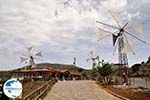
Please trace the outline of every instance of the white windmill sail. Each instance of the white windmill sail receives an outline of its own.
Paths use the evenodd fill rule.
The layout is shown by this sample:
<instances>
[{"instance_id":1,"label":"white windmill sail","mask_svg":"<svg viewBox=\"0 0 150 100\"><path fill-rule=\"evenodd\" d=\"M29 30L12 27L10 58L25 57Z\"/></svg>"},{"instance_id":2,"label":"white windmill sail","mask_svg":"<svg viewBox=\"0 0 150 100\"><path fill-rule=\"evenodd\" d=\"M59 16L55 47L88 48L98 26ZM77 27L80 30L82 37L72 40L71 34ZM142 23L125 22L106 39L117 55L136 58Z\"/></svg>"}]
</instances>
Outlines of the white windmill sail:
<instances>
[{"instance_id":1,"label":"white windmill sail","mask_svg":"<svg viewBox=\"0 0 150 100\"><path fill-rule=\"evenodd\" d=\"M86 59L87 62L91 61L89 60L91 59Z\"/></svg>"},{"instance_id":2,"label":"white windmill sail","mask_svg":"<svg viewBox=\"0 0 150 100\"><path fill-rule=\"evenodd\" d=\"M98 32L98 36L99 40L103 39L112 34L112 33L102 29L98 28L99 34Z\"/></svg>"},{"instance_id":3,"label":"white windmill sail","mask_svg":"<svg viewBox=\"0 0 150 100\"><path fill-rule=\"evenodd\" d=\"M127 13L125 12L113 12L109 10L107 11L110 13L117 25L117 26L121 28L119 21L120 23L120 19L121 21L122 19L127 17Z\"/></svg>"},{"instance_id":4,"label":"white windmill sail","mask_svg":"<svg viewBox=\"0 0 150 100\"><path fill-rule=\"evenodd\" d=\"M97 56L96 59L99 60L99 56Z\"/></svg>"},{"instance_id":5,"label":"white windmill sail","mask_svg":"<svg viewBox=\"0 0 150 100\"><path fill-rule=\"evenodd\" d=\"M33 48L34 47L29 47L25 49L29 50L27 51L30 52L31 52Z\"/></svg>"},{"instance_id":6,"label":"white windmill sail","mask_svg":"<svg viewBox=\"0 0 150 100\"><path fill-rule=\"evenodd\" d=\"M133 52L133 51L129 43L128 42L127 40L123 47L121 51L121 53L128 53Z\"/></svg>"},{"instance_id":7,"label":"white windmill sail","mask_svg":"<svg viewBox=\"0 0 150 100\"><path fill-rule=\"evenodd\" d=\"M112 12L113 15L119 20L124 17L127 17L127 13L123 12Z\"/></svg>"},{"instance_id":8,"label":"white windmill sail","mask_svg":"<svg viewBox=\"0 0 150 100\"><path fill-rule=\"evenodd\" d=\"M22 57L21 55L20 60L21 58L21 63L29 59L25 57Z\"/></svg>"},{"instance_id":9,"label":"white windmill sail","mask_svg":"<svg viewBox=\"0 0 150 100\"><path fill-rule=\"evenodd\" d=\"M134 30L140 33L144 32L143 31L143 25L139 23L138 23L134 25Z\"/></svg>"},{"instance_id":10,"label":"white windmill sail","mask_svg":"<svg viewBox=\"0 0 150 100\"><path fill-rule=\"evenodd\" d=\"M42 57L42 52L39 52L34 55L36 56Z\"/></svg>"},{"instance_id":11,"label":"white windmill sail","mask_svg":"<svg viewBox=\"0 0 150 100\"><path fill-rule=\"evenodd\" d=\"M93 56L93 51L88 52L91 53L89 54Z\"/></svg>"},{"instance_id":12,"label":"white windmill sail","mask_svg":"<svg viewBox=\"0 0 150 100\"><path fill-rule=\"evenodd\" d=\"M57 8L54 13L55 17L59 16L58 15L58 13Z\"/></svg>"}]
</instances>

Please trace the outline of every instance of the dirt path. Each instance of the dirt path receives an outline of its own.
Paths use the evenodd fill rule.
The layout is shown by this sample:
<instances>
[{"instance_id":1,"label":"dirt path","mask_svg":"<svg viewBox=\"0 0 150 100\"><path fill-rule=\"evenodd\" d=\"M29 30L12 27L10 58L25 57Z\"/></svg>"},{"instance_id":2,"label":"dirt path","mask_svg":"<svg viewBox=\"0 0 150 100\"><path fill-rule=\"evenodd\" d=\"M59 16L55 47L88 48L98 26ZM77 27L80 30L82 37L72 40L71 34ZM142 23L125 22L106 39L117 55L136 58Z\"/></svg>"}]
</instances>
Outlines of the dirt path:
<instances>
[{"instance_id":1,"label":"dirt path","mask_svg":"<svg viewBox=\"0 0 150 100\"><path fill-rule=\"evenodd\" d=\"M54 85L52 89L47 95L44 100L121 100L117 98L110 94L106 92L97 85L93 82L95 81L60 81Z\"/></svg>"}]
</instances>

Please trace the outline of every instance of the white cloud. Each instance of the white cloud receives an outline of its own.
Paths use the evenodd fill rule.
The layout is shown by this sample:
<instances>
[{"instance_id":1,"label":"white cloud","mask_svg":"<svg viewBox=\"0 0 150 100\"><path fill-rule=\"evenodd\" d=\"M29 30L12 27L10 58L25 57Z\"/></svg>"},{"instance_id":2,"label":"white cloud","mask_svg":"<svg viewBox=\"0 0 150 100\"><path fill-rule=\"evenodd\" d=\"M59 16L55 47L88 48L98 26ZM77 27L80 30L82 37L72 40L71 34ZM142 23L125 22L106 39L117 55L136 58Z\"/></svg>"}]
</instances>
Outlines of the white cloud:
<instances>
[{"instance_id":1,"label":"white cloud","mask_svg":"<svg viewBox=\"0 0 150 100\"><path fill-rule=\"evenodd\" d=\"M107 9L109 9L118 10L116 11L124 9L127 5L127 0L105 0L100 3Z\"/></svg>"},{"instance_id":2,"label":"white cloud","mask_svg":"<svg viewBox=\"0 0 150 100\"><path fill-rule=\"evenodd\" d=\"M67 63L71 60L67 61L72 56L78 56L81 58L78 61L80 66L85 66L87 62L84 62L86 54L90 49L95 49L101 52L110 52L113 50L109 47L112 47L110 37L107 39L97 44L97 37L95 33L97 32L97 28L98 24L95 23L96 20L105 21L111 23L109 14L107 12L107 8L116 11L123 11L128 12L131 20L138 16L139 17L145 16L145 20L150 17L147 13L149 10L149 5L148 7L149 1L142 0L134 9L133 7L138 3L134 1L120 0L71 0L69 6L64 6L64 0L0 0L0 41L1 42L0 49L0 64L3 66L13 66L20 65L18 56L20 56L25 51L25 47L32 46L36 48L41 50L47 54L46 58L42 58L46 61L50 59L53 61L65 63L66 61ZM104 53L101 58L105 58L111 60L111 58L106 57L111 53ZM64 56L63 60L56 57L58 56ZM111 50L100 50L108 47ZM49 58L48 59L48 55L53 55L53 58ZM8 67L6 68L2 67L1 69L8 69ZM138 12L135 10L141 8Z\"/></svg>"}]
</instances>

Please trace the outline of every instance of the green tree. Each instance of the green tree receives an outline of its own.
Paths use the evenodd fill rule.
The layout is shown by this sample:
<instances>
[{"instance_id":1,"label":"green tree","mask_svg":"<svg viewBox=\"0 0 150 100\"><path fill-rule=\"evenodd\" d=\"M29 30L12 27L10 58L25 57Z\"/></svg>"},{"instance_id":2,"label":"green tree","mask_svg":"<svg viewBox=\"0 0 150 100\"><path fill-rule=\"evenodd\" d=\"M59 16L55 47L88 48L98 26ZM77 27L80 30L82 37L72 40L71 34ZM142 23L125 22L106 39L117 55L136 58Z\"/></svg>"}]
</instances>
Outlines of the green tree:
<instances>
[{"instance_id":1,"label":"green tree","mask_svg":"<svg viewBox=\"0 0 150 100\"><path fill-rule=\"evenodd\" d=\"M138 77L139 75L140 67L143 65L139 64L135 64L132 66L131 66L130 70L131 68L130 75L134 77Z\"/></svg>"},{"instance_id":2,"label":"green tree","mask_svg":"<svg viewBox=\"0 0 150 100\"><path fill-rule=\"evenodd\" d=\"M83 70L84 69L80 68L77 70L79 73L83 72Z\"/></svg>"},{"instance_id":3,"label":"green tree","mask_svg":"<svg viewBox=\"0 0 150 100\"><path fill-rule=\"evenodd\" d=\"M89 79L88 72L84 71L82 71L81 76L82 74L82 79Z\"/></svg>"},{"instance_id":4,"label":"green tree","mask_svg":"<svg viewBox=\"0 0 150 100\"><path fill-rule=\"evenodd\" d=\"M101 65L103 66L98 66L97 69L97 73L99 73L101 75L103 83L108 84L110 84L112 79L112 73L111 64L107 63L105 64Z\"/></svg>"}]
</instances>

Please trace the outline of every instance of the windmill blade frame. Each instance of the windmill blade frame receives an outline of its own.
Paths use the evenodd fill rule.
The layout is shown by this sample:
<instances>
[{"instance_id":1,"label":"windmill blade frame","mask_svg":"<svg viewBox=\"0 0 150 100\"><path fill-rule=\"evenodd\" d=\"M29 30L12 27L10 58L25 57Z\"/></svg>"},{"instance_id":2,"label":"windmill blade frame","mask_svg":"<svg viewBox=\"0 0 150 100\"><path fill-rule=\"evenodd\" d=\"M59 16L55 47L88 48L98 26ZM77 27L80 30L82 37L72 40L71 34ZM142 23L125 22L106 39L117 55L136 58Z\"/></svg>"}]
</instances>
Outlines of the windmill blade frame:
<instances>
[{"instance_id":1,"label":"windmill blade frame","mask_svg":"<svg viewBox=\"0 0 150 100\"><path fill-rule=\"evenodd\" d=\"M115 16L115 17L119 23L119 19L123 18L123 17L127 18L128 13L123 12L119 11L121 12L115 12L111 11L112 15Z\"/></svg>"},{"instance_id":2,"label":"windmill blade frame","mask_svg":"<svg viewBox=\"0 0 150 100\"><path fill-rule=\"evenodd\" d=\"M144 43L147 43L145 41L141 39L129 32L125 30L124 31L124 32L138 40Z\"/></svg>"},{"instance_id":3,"label":"windmill blade frame","mask_svg":"<svg viewBox=\"0 0 150 100\"><path fill-rule=\"evenodd\" d=\"M124 35L126 42L124 45L125 46L129 46L125 48L124 46L125 49L130 49L130 50L135 56L135 53L132 48L129 42L128 41L126 34L124 34ZM125 52L122 53L128 53L129 51Z\"/></svg>"},{"instance_id":4,"label":"windmill blade frame","mask_svg":"<svg viewBox=\"0 0 150 100\"><path fill-rule=\"evenodd\" d=\"M127 22L123 27L122 29L124 29L128 24Z\"/></svg>"},{"instance_id":5,"label":"windmill blade frame","mask_svg":"<svg viewBox=\"0 0 150 100\"><path fill-rule=\"evenodd\" d=\"M93 58L93 51L90 51L89 53Z\"/></svg>"},{"instance_id":6,"label":"windmill blade frame","mask_svg":"<svg viewBox=\"0 0 150 100\"><path fill-rule=\"evenodd\" d=\"M102 40L106 38L112 34L110 34L102 38L97 40L98 41Z\"/></svg>"},{"instance_id":7,"label":"windmill blade frame","mask_svg":"<svg viewBox=\"0 0 150 100\"><path fill-rule=\"evenodd\" d=\"M116 18L109 9L108 11L112 17L115 21L119 28L121 28L121 25L120 27L119 23Z\"/></svg>"},{"instance_id":8,"label":"windmill blade frame","mask_svg":"<svg viewBox=\"0 0 150 100\"><path fill-rule=\"evenodd\" d=\"M21 59L20 63L22 63L28 60L29 60L29 58L21 56L20 57L20 61Z\"/></svg>"},{"instance_id":9,"label":"windmill blade frame","mask_svg":"<svg viewBox=\"0 0 150 100\"><path fill-rule=\"evenodd\" d=\"M88 52L89 57L92 58L92 57Z\"/></svg>"},{"instance_id":10,"label":"windmill blade frame","mask_svg":"<svg viewBox=\"0 0 150 100\"><path fill-rule=\"evenodd\" d=\"M97 56L96 59L99 60L99 56Z\"/></svg>"},{"instance_id":11,"label":"windmill blade frame","mask_svg":"<svg viewBox=\"0 0 150 100\"><path fill-rule=\"evenodd\" d=\"M99 23L103 25L108 26L115 29L121 29L115 26L111 25L98 21L95 22L98 23Z\"/></svg>"},{"instance_id":12,"label":"windmill blade frame","mask_svg":"<svg viewBox=\"0 0 150 100\"><path fill-rule=\"evenodd\" d=\"M33 56L34 60L42 60L42 58L41 57Z\"/></svg>"},{"instance_id":13,"label":"windmill blade frame","mask_svg":"<svg viewBox=\"0 0 150 100\"><path fill-rule=\"evenodd\" d=\"M28 47L26 48L28 52L31 52L33 49L33 47Z\"/></svg>"},{"instance_id":14,"label":"windmill blade frame","mask_svg":"<svg viewBox=\"0 0 150 100\"><path fill-rule=\"evenodd\" d=\"M106 38L112 34L114 33L107 31L100 28L98 28L99 32L98 34L100 35L100 39L96 40L99 41Z\"/></svg>"},{"instance_id":15,"label":"windmill blade frame","mask_svg":"<svg viewBox=\"0 0 150 100\"><path fill-rule=\"evenodd\" d=\"M137 32L142 33L143 31L143 25L140 23L138 23L134 25L133 29Z\"/></svg>"},{"instance_id":16,"label":"windmill blade frame","mask_svg":"<svg viewBox=\"0 0 150 100\"><path fill-rule=\"evenodd\" d=\"M43 56L41 51L36 53L35 52L34 56L41 57Z\"/></svg>"},{"instance_id":17,"label":"windmill blade frame","mask_svg":"<svg viewBox=\"0 0 150 100\"><path fill-rule=\"evenodd\" d=\"M115 54L117 48L118 40L119 39L117 39L114 46L113 55Z\"/></svg>"},{"instance_id":18,"label":"windmill blade frame","mask_svg":"<svg viewBox=\"0 0 150 100\"><path fill-rule=\"evenodd\" d=\"M86 59L87 62L91 61L89 60L91 59Z\"/></svg>"},{"instance_id":19,"label":"windmill blade frame","mask_svg":"<svg viewBox=\"0 0 150 100\"><path fill-rule=\"evenodd\" d=\"M91 50L88 54L91 60L94 59L96 59L96 57L94 57L94 52L92 51Z\"/></svg>"},{"instance_id":20,"label":"windmill blade frame","mask_svg":"<svg viewBox=\"0 0 150 100\"><path fill-rule=\"evenodd\" d=\"M101 28L98 28L98 29L103 31L107 33L113 34L113 32L108 31Z\"/></svg>"}]
</instances>

